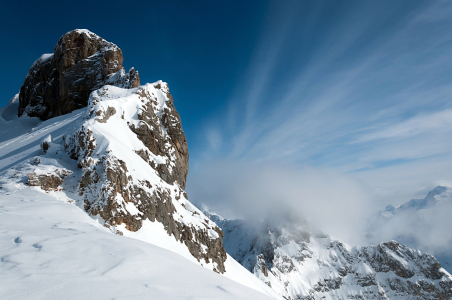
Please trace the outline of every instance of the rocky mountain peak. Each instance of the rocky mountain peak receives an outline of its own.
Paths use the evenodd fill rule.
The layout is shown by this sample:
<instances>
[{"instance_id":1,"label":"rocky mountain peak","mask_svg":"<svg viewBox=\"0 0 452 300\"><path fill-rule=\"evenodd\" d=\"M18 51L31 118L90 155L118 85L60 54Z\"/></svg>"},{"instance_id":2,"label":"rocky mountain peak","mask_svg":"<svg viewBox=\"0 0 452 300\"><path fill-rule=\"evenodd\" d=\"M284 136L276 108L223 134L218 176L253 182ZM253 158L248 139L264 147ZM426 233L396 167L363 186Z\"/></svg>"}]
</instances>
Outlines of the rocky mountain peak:
<instances>
[{"instance_id":1,"label":"rocky mountain peak","mask_svg":"<svg viewBox=\"0 0 452 300\"><path fill-rule=\"evenodd\" d=\"M57 116L66 114L72 111L86 106L91 92L107 84L128 88L136 87L140 85L138 72L132 68L127 75L122 65L123 57L121 49L116 45L87 30L76 29L67 33L60 38L54 49L54 54L43 54L31 67L20 90L19 97L19 116L24 114L40 118L44 120Z\"/></svg>"},{"instance_id":2,"label":"rocky mountain peak","mask_svg":"<svg viewBox=\"0 0 452 300\"><path fill-rule=\"evenodd\" d=\"M70 127L60 132L55 140L48 136L41 144L42 153L25 164L18 166L17 174L26 174L28 186L37 186L48 192L70 191L70 200L114 233L133 237L137 235L158 245L163 245L219 273L224 273L227 255L222 243L223 232L194 206L188 200L184 190L188 169L188 148L180 117L176 109L167 84L162 81L140 85L138 73L132 67L127 74L122 66L123 58L121 48L89 31L76 29L60 37L53 54L42 55L31 67L19 94L19 115L39 117L48 125L54 117L73 120ZM57 167L55 163L69 158L70 162Z\"/></svg>"},{"instance_id":3,"label":"rocky mountain peak","mask_svg":"<svg viewBox=\"0 0 452 300\"><path fill-rule=\"evenodd\" d=\"M355 299L450 299L452 295L452 277L438 262L434 257L393 241L362 247L351 247L333 239L327 234L310 232L307 221L288 220L265 222L260 225L242 220L228 220L208 211L207 215L222 228L225 235L223 239L226 250L229 254L257 277L286 299L299 300L307 300L328 299L332 300Z\"/></svg>"},{"instance_id":4,"label":"rocky mountain peak","mask_svg":"<svg viewBox=\"0 0 452 300\"><path fill-rule=\"evenodd\" d=\"M77 160L77 165L82 171L76 187L78 203L87 213L101 220L105 227L118 234L131 235L135 232L151 227L162 226L155 231L163 231L174 238L173 244L178 243L186 246L186 250L202 264L210 265L213 270L221 273L225 272L224 263L227 257L222 241L223 232L188 201L184 188L188 169L188 150L185 135L182 129L180 117L176 110L167 84L161 81L130 89L126 89L108 85L92 92L82 118L76 126L77 130L69 132L64 136L63 146L70 157Z\"/></svg>"}]
</instances>

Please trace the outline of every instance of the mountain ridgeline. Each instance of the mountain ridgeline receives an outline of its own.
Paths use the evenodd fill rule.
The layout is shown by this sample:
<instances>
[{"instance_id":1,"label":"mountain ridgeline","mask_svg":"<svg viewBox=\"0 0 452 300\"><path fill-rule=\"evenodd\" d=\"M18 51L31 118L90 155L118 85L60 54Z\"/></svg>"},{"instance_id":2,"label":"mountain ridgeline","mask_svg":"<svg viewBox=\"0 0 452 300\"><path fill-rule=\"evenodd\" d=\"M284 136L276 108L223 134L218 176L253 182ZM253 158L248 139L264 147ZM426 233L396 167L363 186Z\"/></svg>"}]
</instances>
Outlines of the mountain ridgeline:
<instances>
[{"instance_id":1,"label":"mountain ridgeline","mask_svg":"<svg viewBox=\"0 0 452 300\"><path fill-rule=\"evenodd\" d=\"M351 247L323 233L312 233L308 223L298 216L288 214L286 218L269 220L263 223L255 223L243 220L229 220L207 210L205 213L224 230L224 244L228 254L286 299L294 300L341 299L452 299L452 276L444 269L433 256L408 247L395 241L385 242L375 246Z\"/></svg>"}]
</instances>

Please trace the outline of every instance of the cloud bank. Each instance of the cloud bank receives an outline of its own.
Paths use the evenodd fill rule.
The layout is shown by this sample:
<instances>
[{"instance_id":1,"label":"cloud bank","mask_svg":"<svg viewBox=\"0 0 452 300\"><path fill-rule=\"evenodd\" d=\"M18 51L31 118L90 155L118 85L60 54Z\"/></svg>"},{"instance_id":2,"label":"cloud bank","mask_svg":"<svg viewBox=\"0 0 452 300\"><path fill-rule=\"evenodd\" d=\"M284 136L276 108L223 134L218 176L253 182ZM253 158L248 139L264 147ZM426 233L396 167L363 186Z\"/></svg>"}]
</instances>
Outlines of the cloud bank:
<instances>
[{"instance_id":1,"label":"cloud bank","mask_svg":"<svg viewBox=\"0 0 452 300\"><path fill-rule=\"evenodd\" d=\"M452 233L450 229L452 226L452 220L451 216L452 208L452 193L450 188L438 187L425 198L422 200L414 200L407 203L397 210L393 208L378 215L370 219L368 239L369 243L377 243L383 240L389 240L393 239L425 252L435 255L443 266L450 271L452 267Z\"/></svg>"},{"instance_id":2,"label":"cloud bank","mask_svg":"<svg viewBox=\"0 0 452 300\"><path fill-rule=\"evenodd\" d=\"M362 243L365 239L366 221L371 211L370 207L371 201L370 196L357 179L329 170L314 169L310 167L296 168L281 163L267 164L260 164L229 161L222 161L211 164L205 169L200 169L192 173L190 178L191 184L187 191L190 198L198 205L205 204L212 210L225 217L232 218L242 218L257 221L263 221L271 216L280 215L284 216L288 211L292 215L297 215L300 219L306 218L311 226L317 230L321 230L337 238L352 244Z\"/></svg>"}]
</instances>

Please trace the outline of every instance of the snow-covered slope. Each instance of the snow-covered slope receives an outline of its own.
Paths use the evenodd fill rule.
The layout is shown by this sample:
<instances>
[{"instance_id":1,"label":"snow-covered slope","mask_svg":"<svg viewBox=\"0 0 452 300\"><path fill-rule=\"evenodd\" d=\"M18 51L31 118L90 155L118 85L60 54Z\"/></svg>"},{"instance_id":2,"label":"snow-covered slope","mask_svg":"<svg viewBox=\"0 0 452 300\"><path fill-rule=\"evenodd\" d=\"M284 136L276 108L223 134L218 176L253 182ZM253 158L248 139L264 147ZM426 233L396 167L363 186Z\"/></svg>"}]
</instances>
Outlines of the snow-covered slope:
<instances>
[{"instance_id":1,"label":"snow-covered slope","mask_svg":"<svg viewBox=\"0 0 452 300\"><path fill-rule=\"evenodd\" d=\"M56 280L57 285L67 286L71 282L59 277L74 270L72 278L79 289L86 290L79 299L96 287L97 280L102 288L111 288L113 296L132 295L134 291L124 290L130 280L121 278L143 276L138 282L151 280L163 272L163 277L148 285L158 298L182 297L180 291L186 287L190 290L183 298L200 297L216 298L215 289L235 297L240 295L233 290L223 289L221 281L228 277L255 290L279 298L278 294L257 279L226 253L222 243L223 232L199 210L189 202L184 190L188 167L188 148L180 117L176 110L167 84L161 81L140 86L138 73L132 68L127 75L122 66L122 51L115 45L87 30L73 30L60 38L51 55L42 55L30 68L19 94L12 99L7 107L0 109L0 178L1 202L0 223L3 233L0 252L2 276L15 279L11 289L0 290L12 298L33 279L35 283L30 293L50 279ZM206 281L207 285L217 286L206 293L201 287L205 278L203 274L209 274L213 278ZM178 284L183 276L191 278L186 282L199 281L192 289L185 284ZM149 253L138 254L134 246L146 243ZM111 273L116 274L109 283L105 275ZM111 294L107 291L100 291L101 299ZM52 290L47 295L57 298L59 294ZM57 229L62 226L66 230L62 237ZM90 241L99 241L93 243L93 251L89 251ZM168 287L174 288L176 292L168 292ZM242 295L257 295L251 291ZM159 268L152 271L154 262ZM30 256L38 258L36 264ZM128 257L128 252L138 258ZM157 251L150 244L160 247ZM93 284L88 283L92 274ZM224 274L220 278L214 272ZM125 271L113 272L108 269ZM82 259L86 255L86 264Z\"/></svg>"},{"instance_id":2,"label":"snow-covered slope","mask_svg":"<svg viewBox=\"0 0 452 300\"><path fill-rule=\"evenodd\" d=\"M186 175L182 166L187 163L176 147L186 141L175 140L175 136L183 135L179 116L174 115L175 111L166 83L159 82L132 89L124 89L112 86L106 86L92 93L86 110L75 131L64 136L64 147L77 162L82 171L81 177L76 187L79 198L78 203L90 214L97 217L115 233L122 234L126 231L135 232L142 230L170 235L184 246L196 260L218 272L224 272L224 262L226 256L221 239L222 233L214 223L209 226L207 218L189 202L183 189ZM180 128L180 132L174 133L176 126ZM151 225L155 220L161 225ZM148 231L147 226L153 226Z\"/></svg>"},{"instance_id":3,"label":"snow-covered slope","mask_svg":"<svg viewBox=\"0 0 452 300\"><path fill-rule=\"evenodd\" d=\"M84 299L100 297L146 298L150 295L163 299L199 297L216 298L265 298L260 292L279 298L277 294L252 275L232 258L224 255L224 273L221 278L211 271L219 265L204 257L196 258L188 247L188 239L176 239L174 233L168 232L168 219L157 216L166 210L155 209L153 220L145 216L138 200L159 202L175 210L167 217L188 227L196 234L190 238L200 246L200 253L207 252L209 239L219 239L220 230L188 201L177 180L170 184L160 177L169 169L156 171L150 162L152 157L156 166L163 164L171 169L171 158L151 156L147 163L137 152L146 148L130 127L141 123L137 119L142 106L149 103L136 93L144 91L157 97L156 113L165 111L165 102L173 102L168 96L166 84L159 82L132 89L122 89L109 85L94 93L89 107L44 121L28 117L17 117L17 102L0 109L0 224L1 228L0 247L1 266L4 285L0 285L0 299L35 298L58 299L69 293L72 299ZM121 160L128 170L123 172L129 183L133 183L151 193L158 191L157 195L139 199L131 193L127 201L117 189L108 168ZM73 137L84 130L91 132L91 140L96 142L91 155L82 155L76 159L71 158ZM128 229L125 222L99 215L106 208L132 218L141 227ZM95 170L101 180L85 181L81 180L88 172ZM114 106L116 111L104 122L104 115L96 112ZM87 200L99 206L98 214L87 208ZM231 287L222 283L227 277L241 284L228 283ZM86 153L90 148L79 148L78 153ZM259 292L250 291L242 285ZM160 197L166 193L168 198Z\"/></svg>"},{"instance_id":4,"label":"snow-covered slope","mask_svg":"<svg viewBox=\"0 0 452 300\"><path fill-rule=\"evenodd\" d=\"M373 246L352 248L321 233L313 234L305 221L289 215L280 222L273 220L260 225L241 220L227 220L212 212L206 212L225 232L224 243L227 252L256 276L287 299L450 299L452 295L452 276L440 266L434 257L393 241Z\"/></svg>"},{"instance_id":5,"label":"snow-covered slope","mask_svg":"<svg viewBox=\"0 0 452 300\"><path fill-rule=\"evenodd\" d=\"M18 182L7 180L4 174L1 178L0 202L0 299L8 300L29 299L261 299L271 299L256 291L204 268L172 252L138 240L112 234L109 230L91 218L79 208L69 202L64 192L45 192L37 187L29 187Z\"/></svg>"},{"instance_id":6,"label":"snow-covered slope","mask_svg":"<svg viewBox=\"0 0 452 300\"><path fill-rule=\"evenodd\" d=\"M452 233L450 229L452 225L452 189L445 186L438 186L429 192L425 198L421 199L413 199L396 207L392 205L388 205L385 210L379 212L377 217L370 222L368 238L371 242L377 240L384 238L393 238L409 246L425 251L434 255L445 269L452 273Z\"/></svg>"}]
</instances>

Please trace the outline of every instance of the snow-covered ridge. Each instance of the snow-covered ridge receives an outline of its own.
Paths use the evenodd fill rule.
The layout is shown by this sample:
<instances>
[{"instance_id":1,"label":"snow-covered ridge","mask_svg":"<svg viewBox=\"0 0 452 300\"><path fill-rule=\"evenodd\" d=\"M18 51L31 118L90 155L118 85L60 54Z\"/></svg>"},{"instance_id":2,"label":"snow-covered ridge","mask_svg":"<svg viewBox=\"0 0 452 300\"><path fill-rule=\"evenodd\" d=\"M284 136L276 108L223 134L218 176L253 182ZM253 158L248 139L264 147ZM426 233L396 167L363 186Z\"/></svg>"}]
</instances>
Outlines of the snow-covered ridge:
<instances>
[{"instance_id":1,"label":"snow-covered ridge","mask_svg":"<svg viewBox=\"0 0 452 300\"><path fill-rule=\"evenodd\" d=\"M434 255L445 269L452 273L452 235L449 228L452 226L452 218L450 217L452 210L452 188L445 186L438 186L433 189L422 199L413 199L396 207L392 205L388 205L385 210L379 212L370 222L367 236L370 242L385 239L395 239L409 246Z\"/></svg>"},{"instance_id":2,"label":"snow-covered ridge","mask_svg":"<svg viewBox=\"0 0 452 300\"><path fill-rule=\"evenodd\" d=\"M81 34L85 33L86 34L90 36L99 37L99 36L87 29L75 29L75 31Z\"/></svg>"},{"instance_id":3,"label":"snow-covered ridge","mask_svg":"<svg viewBox=\"0 0 452 300\"><path fill-rule=\"evenodd\" d=\"M180 124L180 118L176 111L166 83L160 81L131 89L125 89L113 86L106 86L92 93L83 118L79 123L76 131L64 137L65 148L72 158L76 159L82 172L77 188L81 200L80 205L90 214L97 217L114 232L127 235L126 231L136 232L146 225L157 221L163 225L161 229L177 241L184 244L191 254L201 263L218 272L223 273L226 254L222 245L222 231L189 202L183 189L188 169L188 152L184 133Z\"/></svg>"},{"instance_id":4,"label":"snow-covered ridge","mask_svg":"<svg viewBox=\"0 0 452 300\"><path fill-rule=\"evenodd\" d=\"M31 68L33 68L39 65L48 61L52 58L54 54L53 53L49 53L47 54L43 54L32 64ZM27 76L32 76L29 74L27 74Z\"/></svg>"},{"instance_id":5,"label":"snow-covered ridge","mask_svg":"<svg viewBox=\"0 0 452 300\"><path fill-rule=\"evenodd\" d=\"M11 99L8 103L8 105L9 105L13 104L18 103L19 99L19 94L17 94L12 98Z\"/></svg>"},{"instance_id":6,"label":"snow-covered ridge","mask_svg":"<svg viewBox=\"0 0 452 300\"><path fill-rule=\"evenodd\" d=\"M226 235L223 240L227 252L257 277L287 299L449 299L452 295L452 276L442 268L434 257L393 241L373 246L351 248L345 244L331 239L328 235L311 232L303 221L300 225L292 224L288 227L283 223L279 226L274 223L260 224L242 220L227 220L214 213L206 212L222 229Z\"/></svg>"},{"instance_id":7,"label":"snow-covered ridge","mask_svg":"<svg viewBox=\"0 0 452 300\"><path fill-rule=\"evenodd\" d=\"M382 213L382 216L389 217L400 212L410 210L414 210L427 209L436 205L436 204L441 202L452 201L452 191L450 188L443 186L438 186L428 193L426 197L422 199L413 199L397 207L392 205L388 205Z\"/></svg>"}]
</instances>

